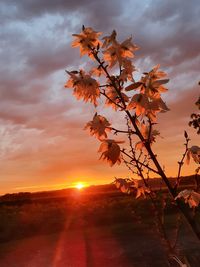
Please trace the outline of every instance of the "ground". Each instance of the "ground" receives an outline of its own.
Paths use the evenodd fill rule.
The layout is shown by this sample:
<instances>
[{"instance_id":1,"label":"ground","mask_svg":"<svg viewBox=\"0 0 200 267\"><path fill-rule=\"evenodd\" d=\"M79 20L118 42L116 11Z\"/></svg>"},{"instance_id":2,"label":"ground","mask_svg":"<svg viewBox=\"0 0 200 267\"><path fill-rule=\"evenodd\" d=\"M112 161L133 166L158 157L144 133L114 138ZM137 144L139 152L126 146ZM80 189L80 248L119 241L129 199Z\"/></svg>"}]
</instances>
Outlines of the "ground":
<instances>
[{"instance_id":1,"label":"ground","mask_svg":"<svg viewBox=\"0 0 200 267\"><path fill-rule=\"evenodd\" d=\"M49 198L33 200L29 203L10 205L7 206L3 204L0 208L0 267L169 267L163 243L155 227L154 221L148 200L135 200L130 196L118 195L113 194L77 195L73 198L61 199ZM191 231L184 223L181 229L177 247L181 252L180 254L186 256L191 265L189 267L200 267L200 244L191 233ZM175 221L175 214L167 211L166 224L170 235L172 232L172 227ZM174 261L172 266L178 267Z\"/></svg>"},{"instance_id":2,"label":"ground","mask_svg":"<svg viewBox=\"0 0 200 267\"><path fill-rule=\"evenodd\" d=\"M140 232L134 233L129 232L121 233L122 225L114 229L115 233L111 232L109 226L106 226L84 230L85 229L69 231L67 229L63 232L45 235L36 236L15 241L11 241L0 245L1 252L0 265L2 267L74 267L100 267L104 266L115 267L137 267L141 266L145 267L150 266L155 267L168 266L162 256L161 249L154 238L150 235L141 236Z\"/></svg>"}]
</instances>

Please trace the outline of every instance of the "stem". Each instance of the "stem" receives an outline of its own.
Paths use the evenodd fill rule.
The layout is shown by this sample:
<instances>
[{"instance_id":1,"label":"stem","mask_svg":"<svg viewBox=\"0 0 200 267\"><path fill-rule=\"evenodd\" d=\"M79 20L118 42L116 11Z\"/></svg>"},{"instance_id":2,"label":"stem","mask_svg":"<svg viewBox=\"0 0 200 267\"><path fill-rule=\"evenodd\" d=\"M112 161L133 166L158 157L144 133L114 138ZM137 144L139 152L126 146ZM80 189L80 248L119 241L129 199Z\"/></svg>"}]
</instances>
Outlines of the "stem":
<instances>
[{"instance_id":1,"label":"stem","mask_svg":"<svg viewBox=\"0 0 200 267\"><path fill-rule=\"evenodd\" d=\"M133 157L132 157L127 153L123 150L120 150L121 152L122 153L131 159L132 162L136 162L145 167L151 171L157 174L159 174L156 170L150 167L149 165L145 164L142 162Z\"/></svg>"},{"instance_id":2,"label":"stem","mask_svg":"<svg viewBox=\"0 0 200 267\"><path fill-rule=\"evenodd\" d=\"M129 111L126 110L127 115L128 115L131 122L136 131L137 134L141 140L144 144L149 154L151 159L154 163L159 174L165 183L171 195L175 201L177 205L178 208L182 214L186 221L189 225L191 229L198 239L200 240L200 232L195 221L190 214L185 208L185 207L182 202L178 199L175 200L176 195L176 191L172 186L161 167L156 157L153 152L149 143L145 141L140 131L139 130L137 125L135 121L131 115Z\"/></svg>"},{"instance_id":3,"label":"stem","mask_svg":"<svg viewBox=\"0 0 200 267\"><path fill-rule=\"evenodd\" d=\"M168 249L167 252L168 252L168 256L175 251L173 251L173 248L167 236L164 225L160 216L159 217L159 212L156 201L153 197L151 188L149 186L144 177L140 167L139 166L137 162L137 168L139 172L140 176L142 179L146 187L150 189L150 193L148 194L153 206L155 215L156 218L160 229L159 228L159 232L164 239Z\"/></svg>"},{"instance_id":4,"label":"stem","mask_svg":"<svg viewBox=\"0 0 200 267\"><path fill-rule=\"evenodd\" d=\"M180 183L181 177L180 178L181 174L182 167L184 164L184 160L188 151L188 144L190 139L186 137L186 143L184 144L185 146L185 151L182 157L181 161L178 162L179 166L178 171L176 183L174 187L174 190L177 191L177 189Z\"/></svg>"},{"instance_id":5,"label":"stem","mask_svg":"<svg viewBox=\"0 0 200 267\"><path fill-rule=\"evenodd\" d=\"M114 134L120 133L131 134L135 134L135 132L131 130L130 131L120 130L117 129L112 127L108 127L106 128L110 129L114 131Z\"/></svg>"},{"instance_id":6,"label":"stem","mask_svg":"<svg viewBox=\"0 0 200 267\"><path fill-rule=\"evenodd\" d=\"M152 125L152 123L150 119L148 120L149 124L149 128L148 137L148 141L150 144L151 139L150 141L151 137Z\"/></svg>"},{"instance_id":7,"label":"stem","mask_svg":"<svg viewBox=\"0 0 200 267\"><path fill-rule=\"evenodd\" d=\"M121 92L107 70L107 66L104 66L104 62L101 61L98 56L98 52L93 49L92 48L92 52L94 56L94 57L102 68L105 73L107 77L110 81L113 87L116 91L117 92L122 104L123 104L122 110L124 110L128 117L137 134L140 139L144 144L148 152L150 157L154 164L157 170L157 171L154 170L152 171L158 173L165 183L171 195L175 201L177 205L177 206L193 232L200 241L200 232L195 221L194 220L191 216L189 212L185 209L185 205L179 199L175 200L176 195L176 191L171 184L165 174L156 157L151 148L150 143L146 140L145 140L138 127L136 123L135 119L126 108L126 104L122 96ZM123 151L122 153L129 155ZM148 168L150 167L145 166Z\"/></svg>"},{"instance_id":8,"label":"stem","mask_svg":"<svg viewBox=\"0 0 200 267\"><path fill-rule=\"evenodd\" d=\"M119 105L119 104L114 101L109 97L107 95L105 92L100 92L100 94L104 95L107 99L117 106L123 110L123 107Z\"/></svg>"},{"instance_id":9,"label":"stem","mask_svg":"<svg viewBox=\"0 0 200 267\"><path fill-rule=\"evenodd\" d=\"M157 205L156 200L154 199L152 190L149 185L144 176L143 173L141 166L135 156L135 154L134 150L130 133L129 132L128 136L131 149L132 155L136 164L136 167L138 171L138 174L141 178L144 184L150 191L150 192L148 195L153 206L154 213L158 224L160 236L164 239L167 246L167 250L168 256L174 252L173 249L173 248L168 238L167 237L167 233L166 233L164 225L161 218L159 214L159 209ZM127 123L128 131L130 127L128 123L128 118L127 121ZM127 165L130 170L132 170L128 165ZM141 155L140 153L139 158Z\"/></svg>"},{"instance_id":10,"label":"stem","mask_svg":"<svg viewBox=\"0 0 200 267\"><path fill-rule=\"evenodd\" d=\"M131 135L131 126L130 128L128 117L126 116L127 123L127 127L129 132L128 133L129 144L131 149L132 154L132 158L133 157L135 161L138 161L135 163L140 163L140 168L142 172L142 167L141 163L145 164L146 160L146 156L143 161L144 162L140 162L140 159L143 153L141 149L139 156L137 157L139 158L136 158L136 154L134 149L132 140ZM147 164L146 164L147 166L149 165ZM149 172L149 169L148 170Z\"/></svg>"},{"instance_id":11,"label":"stem","mask_svg":"<svg viewBox=\"0 0 200 267\"><path fill-rule=\"evenodd\" d=\"M193 232L200 241L200 232L195 221L187 210L186 211L185 206L179 199L174 200L176 201L177 206L181 212L185 219L188 223ZM162 178L167 186L170 193L174 199L175 199L176 195L176 192L170 183L162 169L157 160L157 159L153 153L149 144L146 144L146 148L147 148L150 155L155 165L156 166L159 173Z\"/></svg>"},{"instance_id":12,"label":"stem","mask_svg":"<svg viewBox=\"0 0 200 267\"><path fill-rule=\"evenodd\" d=\"M133 174L137 174L138 176L138 173L132 169L129 165L133 165L132 164L125 160L125 159L122 155L122 158L126 166Z\"/></svg>"},{"instance_id":13,"label":"stem","mask_svg":"<svg viewBox=\"0 0 200 267\"><path fill-rule=\"evenodd\" d=\"M98 53L93 50L93 53L94 57L102 68L106 75L109 80L110 80L111 84L118 94L122 102L124 110L125 108L126 110L126 105L124 100L120 91L116 85L116 83L115 83L110 75L107 70L107 65L105 68L104 63L105 62L102 62L98 56ZM117 105L114 101L113 102Z\"/></svg>"}]
</instances>

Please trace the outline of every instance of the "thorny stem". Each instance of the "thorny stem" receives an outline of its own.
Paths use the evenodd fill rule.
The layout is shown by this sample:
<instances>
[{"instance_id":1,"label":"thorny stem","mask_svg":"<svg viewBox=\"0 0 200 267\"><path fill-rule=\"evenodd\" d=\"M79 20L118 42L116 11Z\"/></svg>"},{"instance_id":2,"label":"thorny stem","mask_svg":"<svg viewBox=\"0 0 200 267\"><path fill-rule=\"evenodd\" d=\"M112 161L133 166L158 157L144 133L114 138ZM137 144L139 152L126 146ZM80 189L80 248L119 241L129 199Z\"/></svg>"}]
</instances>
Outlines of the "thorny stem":
<instances>
[{"instance_id":1,"label":"thorny stem","mask_svg":"<svg viewBox=\"0 0 200 267\"><path fill-rule=\"evenodd\" d=\"M127 124L128 132L129 132L128 136L130 148L131 148L132 156L135 157L135 152L133 146L131 135L130 133L131 129L129 125L129 122L127 117L126 115Z\"/></svg>"},{"instance_id":2,"label":"thorny stem","mask_svg":"<svg viewBox=\"0 0 200 267\"><path fill-rule=\"evenodd\" d=\"M135 155L134 151L130 134L129 135L129 142L131 149L133 157L135 160L137 171L138 169L138 174L141 178L144 184L150 191L150 192L148 195L150 199L153 206L154 213L156 218L159 229L159 232L162 238L165 242L167 246L167 252L169 257L173 252L173 248L167 236L164 225L161 218L159 214L159 210L156 202L153 196L153 193L151 188L150 187L143 174L142 169L137 160L135 157ZM124 159L125 164L133 173L135 173L130 167ZM128 130L129 128L128 122L127 121Z\"/></svg>"},{"instance_id":3,"label":"thorny stem","mask_svg":"<svg viewBox=\"0 0 200 267\"><path fill-rule=\"evenodd\" d=\"M142 171L137 162L136 161L136 166L139 172L140 176L142 179L146 187L150 189L150 193L148 195L150 199L154 209L155 217L159 226L159 232L164 239L168 249L168 253L169 255L174 252L170 242L167 236L164 225L161 218L159 214L159 211L157 206L156 201L153 196L152 193L152 191L145 179L143 175Z\"/></svg>"},{"instance_id":4,"label":"thorny stem","mask_svg":"<svg viewBox=\"0 0 200 267\"><path fill-rule=\"evenodd\" d=\"M142 170L139 166L139 163L136 165L138 172L136 172L128 165L131 164L122 157L123 160L128 169L134 174L136 174L140 176L143 181L145 186L150 190L150 193L148 195L150 199L153 206L154 214L155 212L155 217L159 226L159 232L161 236L161 238L163 238L166 244L168 249L167 250L168 256L172 255L170 254L175 254L175 250L179 235L180 229L180 223L181 225L180 216L178 219L175 236L175 240L173 246L167 236L167 234L165 230L164 224L163 224L161 216L159 214L159 210L157 206L156 200L154 199L152 190L144 176L142 172Z\"/></svg>"},{"instance_id":5,"label":"thorny stem","mask_svg":"<svg viewBox=\"0 0 200 267\"><path fill-rule=\"evenodd\" d=\"M143 151L141 149L139 156L138 155L138 159L139 161L143 153Z\"/></svg>"},{"instance_id":6,"label":"thorny stem","mask_svg":"<svg viewBox=\"0 0 200 267\"><path fill-rule=\"evenodd\" d=\"M131 134L135 134L135 132L130 129L127 130L129 131L125 130L119 130L113 127L105 127L107 128L114 131L114 134L120 133Z\"/></svg>"},{"instance_id":7,"label":"thorny stem","mask_svg":"<svg viewBox=\"0 0 200 267\"><path fill-rule=\"evenodd\" d=\"M169 238L168 240L167 234L165 230L164 224L163 224L161 216L159 214L159 209L157 205L156 201L154 198L152 190L149 185L144 176L143 173L141 165L139 165L138 161L136 158L132 142L131 136L130 132L128 135L129 141L129 145L130 145L133 158L135 158L136 166L138 173L142 180L144 184L150 191L150 192L148 195L150 199L153 206L154 213L158 224L159 229L158 233L159 232L161 236L161 238L163 238L167 246L167 252L169 255L174 252L172 251L174 250L171 244ZM127 117L127 123L128 131L130 128L129 123ZM142 151L139 156L140 159L142 153Z\"/></svg>"},{"instance_id":8,"label":"thorny stem","mask_svg":"<svg viewBox=\"0 0 200 267\"><path fill-rule=\"evenodd\" d=\"M184 144L185 146L185 150L183 154L182 159L178 162L179 166L178 171L176 183L174 187L174 190L177 191L177 189L180 183L181 177L180 178L181 174L181 171L182 167L184 164L184 160L188 151L188 144L190 140L187 136L186 139L186 143Z\"/></svg>"},{"instance_id":9,"label":"thorny stem","mask_svg":"<svg viewBox=\"0 0 200 267\"><path fill-rule=\"evenodd\" d=\"M138 176L138 173L132 169L129 165L133 165L131 163L126 160L125 159L122 154L123 163L124 162L126 166L133 174L137 174Z\"/></svg>"},{"instance_id":10,"label":"thorny stem","mask_svg":"<svg viewBox=\"0 0 200 267\"><path fill-rule=\"evenodd\" d=\"M144 176L140 167L138 163L136 163L136 166L140 176L142 178L144 185L151 191L149 192L151 193L147 194L152 204L155 217L155 218L157 221L158 228L158 232L160 235L162 240L165 242L166 246L166 248L165 246L169 259L171 255L176 255L176 251L175 251L178 240L179 235L180 231L181 221L181 217L179 216L176 227L175 238L173 246L167 235L164 224L162 220L162 216L164 216L164 211L162 206L162 215L160 215L160 213L159 209L157 205L156 198L155 200L153 194L152 190Z\"/></svg>"},{"instance_id":11,"label":"thorny stem","mask_svg":"<svg viewBox=\"0 0 200 267\"><path fill-rule=\"evenodd\" d=\"M151 171L157 174L159 174L156 170L150 167L149 165L142 162L131 156L127 153L123 150L125 149L123 149L119 151L121 151L121 153L122 153L131 159L131 162L136 162L145 167Z\"/></svg>"},{"instance_id":12,"label":"thorny stem","mask_svg":"<svg viewBox=\"0 0 200 267\"><path fill-rule=\"evenodd\" d=\"M141 140L144 144L150 156L150 157L157 169L158 173L161 177L165 183L169 191L176 203L178 208L182 214L186 221L189 225L191 229L198 239L200 240L200 232L197 225L195 221L192 217L190 213L185 209L185 205L178 199L175 200L176 196L176 192L169 181L159 163L156 156L153 152L151 148L150 143L146 142L145 141L135 121L132 117L129 111L126 110L127 115L128 115L131 122L136 131L137 134Z\"/></svg>"},{"instance_id":13,"label":"thorny stem","mask_svg":"<svg viewBox=\"0 0 200 267\"><path fill-rule=\"evenodd\" d=\"M138 127L136 123L135 119L131 114L126 108L126 104L119 89L116 85L116 83L115 83L110 75L107 70L107 66L104 66L104 62L102 62L98 56L98 51L95 51L95 49L92 49L92 54L93 52L94 57L102 68L105 73L107 77L110 81L112 85L115 89L119 96L123 105L123 109L127 115L138 136L140 139L144 144L148 152L150 157L154 164L156 168L158 173L165 183L168 189L170 194L171 194L177 205L177 206L185 219L188 223L190 225L191 229L198 239L200 240L200 232L198 228L196 223L190 214L185 208L185 205L178 199L175 200L176 195L176 191L171 184L165 174L157 159L156 155L152 151L150 143L146 140L145 140Z\"/></svg>"},{"instance_id":14,"label":"thorny stem","mask_svg":"<svg viewBox=\"0 0 200 267\"><path fill-rule=\"evenodd\" d=\"M127 127L129 132L128 133L129 144L131 149L132 155L132 156L136 162L136 159L139 164L139 162L145 164L146 160L146 156L143 161L144 162L140 162L140 159L143 153L142 150L141 150L139 155L137 159L136 158L136 154L134 150L133 144L131 136L131 126L130 128L128 117L126 116L127 123ZM142 165L140 165L141 171L142 169ZM145 165L148 166L148 164ZM147 170L150 171L150 169Z\"/></svg>"},{"instance_id":15,"label":"thorny stem","mask_svg":"<svg viewBox=\"0 0 200 267\"><path fill-rule=\"evenodd\" d=\"M150 142L151 136L152 127L152 123L150 119L148 120L149 124L149 128L148 137L148 142Z\"/></svg>"},{"instance_id":16,"label":"thorny stem","mask_svg":"<svg viewBox=\"0 0 200 267\"><path fill-rule=\"evenodd\" d=\"M190 214L185 208L185 206L179 199L174 200L176 201L177 206L185 219L187 221L196 237L200 240L200 232L195 221ZM160 175L164 181L167 186L170 193L174 199L175 199L176 195L176 193L166 176L161 167L156 157L152 151L150 146L151 145L147 144L145 145L150 155L150 156L154 163Z\"/></svg>"}]
</instances>

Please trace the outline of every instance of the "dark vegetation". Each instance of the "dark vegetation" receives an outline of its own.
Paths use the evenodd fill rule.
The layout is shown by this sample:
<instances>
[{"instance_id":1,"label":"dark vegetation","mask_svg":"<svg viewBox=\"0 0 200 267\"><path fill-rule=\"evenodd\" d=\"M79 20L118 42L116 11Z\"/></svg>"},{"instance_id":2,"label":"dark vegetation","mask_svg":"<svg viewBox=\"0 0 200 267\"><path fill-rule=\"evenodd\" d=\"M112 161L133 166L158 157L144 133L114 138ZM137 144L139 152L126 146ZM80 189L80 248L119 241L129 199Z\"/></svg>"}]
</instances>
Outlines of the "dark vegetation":
<instances>
[{"instance_id":1,"label":"dark vegetation","mask_svg":"<svg viewBox=\"0 0 200 267\"><path fill-rule=\"evenodd\" d=\"M151 215L152 211L150 202L146 199L135 199L133 195L127 195L119 192L112 183L111 185L91 186L80 191L76 189L67 189L52 191L32 193L25 192L14 194L7 194L0 197L0 242L27 237L40 234L49 234L58 231L62 231L70 216L70 222L67 228L75 229L79 226L80 222L87 227L102 225L111 225L130 222L134 220L140 221L144 224L154 225L154 221ZM152 179L150 184L159 190L166 191L160 179ZM192 186L195 182L192 177L185 177L182 181L182 186ZM168 215L172 214L176 215L176 207L172 204L168 204L165 209Z\"/></svg>"},{"instance_id":2,"label":"dark vegetation","mask_svg":"<svg viewBox=\"0 0 200 267\"><path fill-rule=\"evenodd\" d=\"M153 214L152 204L148 199L140 198L135 200L134 193L128 195L121 192L116 189L114 184L109 185L91 186L82 190L72 189L66 189L46 192L9 194L0 197L0 248L2 248L2 257L6 245L6 251L14 246L12 242L33 238L37 236L53 236L63 232L69 237L69 233L82 233L84 236L89 257L91 254L90 246L96 242L96 238L95 229L99 229L100 237L106 243L106 238L105 233L110 232L120 243L124 252L131 262L137 262L138 266L150 266L163 267L167 266L162 240L159 235ZM198 242L188 229L184 222L181 224L177 247L188 257L197 257L193 260L199 262L200 248ZM168 199L168 193L159 179L151 179L151 185L161 191L166 197L166 203L164 221L165 226L173 241L174 236L174 229L178 216L176 205ZM185 177L182 181L182 187L191 187L195 186L195 181L194 177ZM198 267L196 263L190 266ZM198 219L200 224L200 218L196 218ZM92 264L90 266L97 266ZM48 264L43 266L49 266Z\"/></svg>"}]
</instances>

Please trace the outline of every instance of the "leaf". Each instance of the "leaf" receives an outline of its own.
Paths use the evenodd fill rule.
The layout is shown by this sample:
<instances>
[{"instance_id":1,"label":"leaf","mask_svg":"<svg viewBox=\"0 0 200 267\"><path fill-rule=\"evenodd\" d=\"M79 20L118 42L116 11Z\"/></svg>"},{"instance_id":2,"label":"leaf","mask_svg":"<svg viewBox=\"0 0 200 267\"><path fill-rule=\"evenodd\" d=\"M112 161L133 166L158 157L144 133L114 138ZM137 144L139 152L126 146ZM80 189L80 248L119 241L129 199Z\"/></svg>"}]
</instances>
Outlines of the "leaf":
<instances>
[{"instance_id":1,"label":"leaf","mask_svg":"<svg viewBox=\"0 0 200 267\"><path fill-rule=\"evenodd\" d=\"M106 118L96 113L95 114L92 121L90 121L85 125L84 130L89 129L90 133L90 134L95 136L99 139L104 138L102 137L107 138L107 134L106 131L110 132L110 125L111 125Z\"/></svg>"},{"instance_id":2,"label":"leaf","mask_svg":"<svg viewBox=\"0 0 200 267\"><path fill-rule=\"evenodd\" d=\"M141 82L137 82L135 83L134 83L130 85L125 88L125 91L130 91L138 88L143 84Z\"/></svg>"},{"instance_id":3,"label":"leaf","mask_svg":"<svg viewBox=\"0 0 200 267\"><path fill-rule=\"evenodd\" d=\"M99 159L106 160L112 167L115 163L119 164L121 163L121 159L120 148L118 144L124 142L122 141L117 141L109 139L104 139L106 140L101 140L102 142L99 148L98 152L100 152L102 153Z\"/></svg>"},{"instance_id":4,"label":"leaf","mask_svg":"<svg viewBox=\"0 0 200 267\"><path fill-rule=\"evenodd\" d=\"M165 84L169 82L169 79L164 79L162 80L156 80L155 83L154 81L152 85L155 86L159 86L163 84Z\"/></svg>"},{"instance_id":5,"label":"leaf","mask_svg":"<svg viewBox=\"0 0 200 267\"><path fill-rule=\"evenodd\" d=\"M130 184L130 182L128 182L128 179L119 178L115 178L115 181L114 182L117 188L121 190L121 192L129 194L131 193Z\"/></svg>"},{"instance_id":6,"label":"leaf","mask_svg":"<svg viewBox=\"0 0 200 267\"><path fill-rule=\"evenodd\" d=\"M145 198L146 198L146 193L150 193L150 191L147 187L142 185L143 186L140 186L136 185L137 192L136 195L136 199L142 196Z\"/></svg>"},{"instance_id":7,"label":"leaf","mask_svg":"<svg viewBox=\"0 0 200 267\"><path fill-rule=\"evenodd\" d=\"M186 189L180 192L179 193L175 198L175 200L179 198L183 198L185 202L189 204L190 208L193 208L198 206L200 202L200 194L194 191L195 190L190 190Z\"/></svg>"},{"instance_id":8,"label":"leaf","mask_svg":"<svg viewBox=\"0 0 200 267\"><path fill-rule=\"evenodd\" d=\"M189 161L191 157L192 157L195 163L200 164L200 147L198 146L193 146L189 148L187 154L187 164L189 164Z\"/></svg>"}]
</instances>

